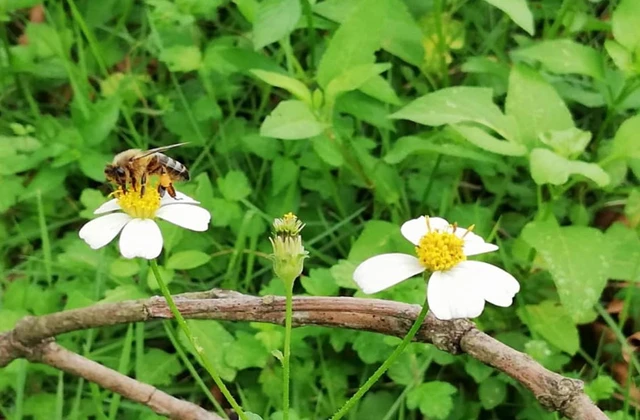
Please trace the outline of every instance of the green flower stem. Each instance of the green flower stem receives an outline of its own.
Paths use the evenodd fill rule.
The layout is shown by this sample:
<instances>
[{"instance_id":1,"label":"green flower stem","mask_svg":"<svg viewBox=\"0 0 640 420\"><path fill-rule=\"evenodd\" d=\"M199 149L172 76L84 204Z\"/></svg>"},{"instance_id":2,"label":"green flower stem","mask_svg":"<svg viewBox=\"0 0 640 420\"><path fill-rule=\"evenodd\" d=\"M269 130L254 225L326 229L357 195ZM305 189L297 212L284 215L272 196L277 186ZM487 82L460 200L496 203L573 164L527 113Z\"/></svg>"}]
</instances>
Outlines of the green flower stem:
<instances>
[{"instance_id":1,"label":"green flower stem","mask_svg":"<svg viewBox=\"0 0 640 420\"><path fill-rule=\"evenodd\" d=\"M340 409L339 411L334 414L331 420L337 420L343 417L362 397L388 369L393 364L397 358L405 349L415 336L422 324L427 314L428 310L426 300L420 312L414 322L414 323L398 347L394 351L374 373Z\"/></svg>"},{"instance_id":2,"label":"green flower stem","mask_svg":"<svg viewBox=\"0 0 640 420\"><path fill-rule=\"evenodd\" d=\"M283 420L289 420L290 392L290 365L292 318L293 281L287 283L285 281L286 295L285 324L284 353L283 358Z\"/></svg>"},{"instance_id":3,"label":"green flower stem","mask_svg":"<svg viewBox=\"0 0 640 420\"><path fill-rule=\"evenodd\" d=\"M158 268L156 260L150 260L150 266L156 279L162 293L167 303L179 326L200 358L203 365L234 410L242 420L248 420L248 418L236 401L206 356L203 350L192 333L188 325L178 309L172 297L168 288L164 282Z\"/></svg>"}]
</instances>

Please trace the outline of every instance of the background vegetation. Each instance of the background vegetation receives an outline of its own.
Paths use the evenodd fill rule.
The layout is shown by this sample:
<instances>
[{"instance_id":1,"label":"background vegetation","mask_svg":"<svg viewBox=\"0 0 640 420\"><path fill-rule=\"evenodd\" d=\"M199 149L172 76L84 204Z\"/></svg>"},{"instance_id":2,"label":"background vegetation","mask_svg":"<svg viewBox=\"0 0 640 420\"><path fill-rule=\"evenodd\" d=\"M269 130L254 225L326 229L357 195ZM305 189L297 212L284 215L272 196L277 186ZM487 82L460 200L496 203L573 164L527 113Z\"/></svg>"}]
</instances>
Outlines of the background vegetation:
<instances>
[{"instance_id":1,"label":"background vegetation","mask_svg":"<svg viewBox=\"0 0 640 420\"><path fill-rule=\"evenodd\" d=\"M350 276L358 262L380 252L412 250L399 233L399 223L422 214L441 215L464 226L475 222L477 231L502 247L484 258L513 272L523 286L512 309L489 307L477 322L482 329L553 370L586 381L589 395L615 419L637 418L639 365L633 346L639 340L640 222L640 115L640 3L636 0L429 0L145 0L0 0L0 273L0 330L8 330L23 316L159 294L145 260L122 260L114 244L96 253L78 238L78 229L110 192L101 170L115 153L131 147L145 148L185 141L191 144L169 153L190 167L194 179L178 188L198 198L213 216L211 229L203 235L162 224L165 246L160 266L174 293L221 287L257 295L284 294L267 261L269 221L292 209L305 221L304 242L311 255L295 293L324 296L359 294ZM426 345L413 345L351 414L352 419L558 418L544 411L520 384L466 356L454 357ZM399 340L370 333L307 327L293 331L293 407L300 419L328 418L391 351ZM209 408L219 393L192 356L174 348L185 340L171 323L156 322L67 334L59 338L63 345L101 363ZM0 415L8 419L156 418L155 414L88 383L19 359L0 371ZM268 418L280 408L281 368L272 351L282 348L283 328L271 325L198 321L189 323L245 408ZM426 287L418 277L377 297L422 304Z\"/></svg>"}]
</instances>

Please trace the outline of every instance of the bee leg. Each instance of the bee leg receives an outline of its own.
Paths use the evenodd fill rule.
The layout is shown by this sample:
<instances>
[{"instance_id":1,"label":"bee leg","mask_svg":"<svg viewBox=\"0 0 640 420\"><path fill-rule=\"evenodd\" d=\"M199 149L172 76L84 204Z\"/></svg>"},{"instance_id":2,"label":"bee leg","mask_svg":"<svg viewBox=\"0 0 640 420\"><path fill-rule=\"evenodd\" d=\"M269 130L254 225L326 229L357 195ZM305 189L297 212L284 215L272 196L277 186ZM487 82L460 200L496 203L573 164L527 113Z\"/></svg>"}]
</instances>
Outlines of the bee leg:
<instances>
[{"instance_id":1,"label":"bee leg","mask_svg":"<svg viewBox=\"0 0 640 420\"><path fill-rule=\"evenodd\" d=\"M130 182L131 182L131 186L133 191L137 191L137 185L135 177L131 177ZM126 191L126 181L125 184L124 190Z\"/></svg>"},{"instance_id":2,"label":"bee leg","mask_svg":"<svg viewBox=\"0 0 640 420\"><path fill-rule=\"evenodd\" d=\"M145 173L143 173L141 177L141 184L140 193L140 197L143 197L146 191L147 174Z\"/></svg>"},{"instance_id":3,"label":"bee leg","mask_svg":"<svg viewBox=\"0 0 640 420\"><path fill-rule=\"evenodd\" d=\"M172 198L176 200L182 200L180 197L180 199L176 197L176 191L172 183L169 183L168 187L167 188L166 187L167 191Z\"/></svg>"},{"instance_id":4,"label":"bee leg","mask_svg":"<svg viewBox=\"0 0 640 420\"><path fill-rule=\"evenodd\" d=\"M176 191L172 183L171 179L164 168L163 168L162 172L160 176L159 190L159 192L161 187L163 191L163 194L166 190L172 198L176 200L180 200L182 199L178 199L176 195Z\"/></svg>"}]
</instances>

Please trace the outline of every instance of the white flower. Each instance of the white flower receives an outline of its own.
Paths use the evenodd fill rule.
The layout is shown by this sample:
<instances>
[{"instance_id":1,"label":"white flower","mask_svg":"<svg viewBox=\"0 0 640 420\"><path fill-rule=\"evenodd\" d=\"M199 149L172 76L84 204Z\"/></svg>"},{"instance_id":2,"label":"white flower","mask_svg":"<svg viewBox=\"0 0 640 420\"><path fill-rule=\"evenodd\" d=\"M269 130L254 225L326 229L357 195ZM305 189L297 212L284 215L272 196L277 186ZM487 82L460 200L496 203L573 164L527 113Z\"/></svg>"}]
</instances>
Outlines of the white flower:
<instances>
[{"instance_id":1,"label":"white flower","mask_svg":"<svg viewBox=\"0 0 640 420\"><path fill-rule=\"evenodd\" d=\"M80 229L79 235L92 249L98 249L108 244L120 233L119 247L122 256L128 259L138 257L149 259L155 259L160 253L163 246L163 238L160 230L154 218L160 218L184 228L196 231L207 231L211 216L207 210L199 206L197 201L177 191L177 200L172 198L168 194L161 198L155 188L147 188L145 195L141 198L139 193L133 191L125 194L120 191L115 192L116 198L105 203L95 210L93 214L105 214L90 221Z\"/></svg>"},{"instance_id":2,"label":"white flower","mask_svg":"<svg viewBox=\"0 0 640 420\"><path fill-rule=\"evenodd\" d=\"M473 226L468 229L463 229L449 223L441 217L422 217L404 222L401 228L402 235L415 245L417 257L399 253L378 255L366 260L358 266L353 275L354 280L364 293L372 294L390 287L427 270L432 272L428 283L427 298L430 310L438 319L445 320L460 318L474 318L482 313L486 301L498 306L507 307L511 305L515 294L521 289L518 281L511 275L502 269L487 263L476 261L467 261L465 257L494 251L499 248L495 245L487 243L479 236L472 232Z\"/></svg>"}]
</instances>

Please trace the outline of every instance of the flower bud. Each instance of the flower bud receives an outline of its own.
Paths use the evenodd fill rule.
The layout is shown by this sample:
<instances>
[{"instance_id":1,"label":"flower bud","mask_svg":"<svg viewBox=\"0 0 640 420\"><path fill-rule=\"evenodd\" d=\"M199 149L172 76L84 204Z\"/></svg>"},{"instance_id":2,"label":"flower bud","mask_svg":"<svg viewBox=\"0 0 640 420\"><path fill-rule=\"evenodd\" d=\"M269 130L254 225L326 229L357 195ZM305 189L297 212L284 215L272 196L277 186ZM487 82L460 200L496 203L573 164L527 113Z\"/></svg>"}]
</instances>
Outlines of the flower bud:
<instances>
[{"instance_id":1,"label":"flower bud","mask_svg":"<svg viewBox=\"0 0 640 420\"><path fill-rule=\"evenodd\" d=\"M273 223L274 233L270 239L273 249L272 257L274 273L287 285L292 286L294 281L302 272L304 264L304 259L308 257L308 252L304 248L300 234L304 224L292 213L287 213L281 218L275 219Z\"/></svg>"}]
</instances>

